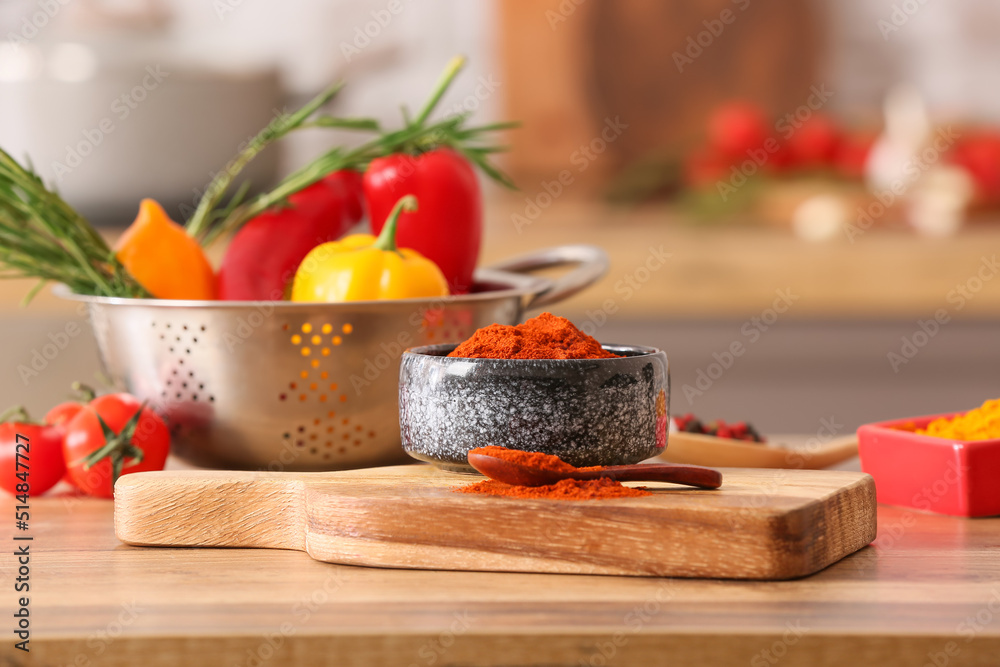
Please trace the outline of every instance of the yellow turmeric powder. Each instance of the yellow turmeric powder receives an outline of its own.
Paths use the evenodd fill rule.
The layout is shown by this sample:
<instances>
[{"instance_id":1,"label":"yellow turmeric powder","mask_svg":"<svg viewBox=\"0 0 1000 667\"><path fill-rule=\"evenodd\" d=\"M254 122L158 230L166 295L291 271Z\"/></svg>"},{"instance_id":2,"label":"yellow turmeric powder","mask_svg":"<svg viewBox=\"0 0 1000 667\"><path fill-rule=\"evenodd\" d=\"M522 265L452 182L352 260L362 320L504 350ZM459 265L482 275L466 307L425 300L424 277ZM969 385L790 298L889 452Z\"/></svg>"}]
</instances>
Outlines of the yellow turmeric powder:
<instances>
[{"instance_id":1,"label":"yellow turmeric powder","mask_svg":"<svg viewBox=\"0 0 1000 667\"><path fill-rule=\"evenodd\" d=\"M996 439L1000 439L1000 399L988 400L980 407L952 418L944 417L934 420L923 429L916 429L918 434L963 441L970 441Z\"/></svg>"}]
</instances>

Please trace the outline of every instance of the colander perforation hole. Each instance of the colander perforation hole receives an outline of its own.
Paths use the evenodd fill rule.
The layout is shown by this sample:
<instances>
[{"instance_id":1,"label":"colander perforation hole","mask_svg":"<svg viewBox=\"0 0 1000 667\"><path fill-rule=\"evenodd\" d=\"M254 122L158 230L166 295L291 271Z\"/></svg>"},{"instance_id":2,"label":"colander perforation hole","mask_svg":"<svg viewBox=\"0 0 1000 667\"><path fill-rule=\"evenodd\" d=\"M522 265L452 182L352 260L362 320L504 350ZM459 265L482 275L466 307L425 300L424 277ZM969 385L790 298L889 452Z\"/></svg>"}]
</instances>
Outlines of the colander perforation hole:
<instances>
[{"instance_id":1,"label":"colander perforation hole","mask_svg":"<svg viewBox=\"0 0 1000 667\"><path fill-rule=\"evenodd\" d=\"M284 390L276 394L279 402L295 401L306 406L330 402L349 403L348 393L339 390L339 384L331 379L331 372L324 367L326 358L332 358L346 348L346 337L354 332L353 323L313 322L283 323L280 328L287 333L286 341L295 347L303 363L295 372L295 377L288 379ZM336 432L334 420L346 426L350 422L332 409L319 414L313 414L292 428L296 435L287 434L286 440L303 449L300 454L328 460L335 454L349 454L353 438L355 446L360 446L366 428L357 424L351 433Z\"/></svg>"}]
</instances>

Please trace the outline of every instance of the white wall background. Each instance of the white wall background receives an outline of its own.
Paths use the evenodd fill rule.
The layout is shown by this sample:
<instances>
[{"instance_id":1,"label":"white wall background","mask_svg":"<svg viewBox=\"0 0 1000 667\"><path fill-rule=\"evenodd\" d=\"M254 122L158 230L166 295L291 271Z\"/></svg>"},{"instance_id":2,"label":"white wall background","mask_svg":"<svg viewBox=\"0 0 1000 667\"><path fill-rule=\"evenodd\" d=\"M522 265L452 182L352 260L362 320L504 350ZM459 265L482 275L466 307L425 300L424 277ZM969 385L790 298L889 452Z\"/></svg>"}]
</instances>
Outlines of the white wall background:
<instances>
[{"instance_id":1,"label":"white wall background","mask_svg":"<svg viewBox=\"0 0 1000 667\"><path fill-rule=\"evenodd\" d=\"M0 41L21 38L37 64L28 75L7 57L0 42L0 144L18 158L28 154L47 181L55 182L70 202L101 221L115 222L134 214L134 203L142 196L154 196L176 213L236 151L238 146L269 121L276 106L292 110L337 79L349 82L330 111L339 115L377 117L388 129L401 126L401 103L416 112L423 104L448 60L457 53L468 56L468 65L439 105L440 115L463 105L476 113L476 123L498 118L503 90L495 61L493 3L485 0L53 0L0 0ZM359 140L327 129L295 134L282 144L277 170L286 172L336 144ZM141 79L150 63L174 72L126 121L108 113L112 102ZM90 150L78 169L55 180L56 165L110 115L116 126ZM285 99L263 90L231 90L222 86L253 78L248 73L270 69L279 71ZM78 76L71 80L54 74L55 55L67 43L80 44L96 65L68 64ZM266 152L252 166L254 183L273 177L275 152ZM213 84L208 72L221 69L229 72L226 83ZM482 99L483 79L493 81L491 94Z\"/></svg>"},{"instance_id":2,"label":"white wall background","mask_svg":"<svg viewBox=\"0 0 1000 667\"><path fill-rule=\"evenodd\" d=\"M213 53L218 58L278 64L291 91L301 97L309 96L340 77L349 83L337 102L336 111L345 115L374 115L391 127L400 122L399 104L405 102L412 111L420 106L446 63L455 54L466 54L469 64L439 108L447 109L473 95L479 77L498 77L494 46L493 2L482 0L345 0L169 0L176 17L173 34L191 48ZM478 104L476 119L486 122L499 117L500 95L494 95ZM291 160L298 161L309 155L308 139L296 142ZM390 4L402 10L393 15Z\"/></svg>"},{"instance_id":3,"label":"white wall background","mask_svg":"<svg viewBox=\"0 0 1000 667\"><path fill-rule=\"evenodd\" d=\"M829 58L831 85L838 93L837 104L845 111L863 113L880 102L887 88L898 81L912 83L920 90L936 115L983 121L1000 122L1000 2L991 0L825 0L831 34Z\"/></svg>"}]
</instances>

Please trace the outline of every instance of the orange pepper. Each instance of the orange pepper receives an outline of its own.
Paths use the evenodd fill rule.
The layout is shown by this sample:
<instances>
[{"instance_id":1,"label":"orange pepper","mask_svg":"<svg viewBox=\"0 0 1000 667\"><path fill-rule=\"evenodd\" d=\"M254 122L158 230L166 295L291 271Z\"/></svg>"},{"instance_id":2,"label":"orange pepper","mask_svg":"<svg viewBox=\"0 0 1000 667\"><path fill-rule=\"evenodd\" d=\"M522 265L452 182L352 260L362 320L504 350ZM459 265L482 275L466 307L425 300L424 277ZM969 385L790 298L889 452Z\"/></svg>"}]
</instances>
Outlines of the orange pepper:
<instances>
[{"instance_id":1,"label":"orange pepper","mask_svg":"<svg viewBox=\"0 0 1000 667\"><path fill-rule=\"evenodd\" d=\"M172 299L209 300L216 298L216 282L213 270L199 243L185 232L183 227L172 221L160 205L152 199L143 199L136 219L120 238L115 247L116 257L130 274L155 298Z\"/></svg>"}]
</instances>

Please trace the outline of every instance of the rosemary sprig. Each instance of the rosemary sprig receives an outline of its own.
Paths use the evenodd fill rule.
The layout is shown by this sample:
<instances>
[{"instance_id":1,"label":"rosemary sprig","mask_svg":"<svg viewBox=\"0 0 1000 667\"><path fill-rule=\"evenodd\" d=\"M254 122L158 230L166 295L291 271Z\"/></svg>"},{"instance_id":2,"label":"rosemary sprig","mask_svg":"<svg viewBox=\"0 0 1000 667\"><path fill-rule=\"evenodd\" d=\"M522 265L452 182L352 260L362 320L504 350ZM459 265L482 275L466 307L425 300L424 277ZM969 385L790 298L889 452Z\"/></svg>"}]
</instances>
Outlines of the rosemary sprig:
<instances>
[{"instance_id":1,"label":"rosemary sprig","mask_svg":"<svg viewBox=\"0 0 1000 667\"><path fill-rule=\"evenodd\" d=\"M246 148L231 160L213 179L186 225L188 234L206 244L219 233L212 231L218 221L228 217L244 197L249 184L245 183L222 209L217 208L227 190L241 171L268 145L294 131L309 127L320 127L375 131L379 129L377 121L370 119L343 119L326 116L313 117L321 108L336 96L343 87L343 83L338 82L329 87L292 114L278 116L249 142Z\"/></svg>"},{"instance_id":2,"label":"rosemary sprig","mask_svg":"<svg viewBox=\"0 0 1000 667\"><path fill-rule=\"evenodd\" d=\"M25 301L29 301L45 281L63 282L76 293L116 297L148 297L148 293L116 260L111 249L97 231L53 190L48 189L30 165L22 165L0 148L0 278L37 278L42 282L28 294Z\"/></svg>"},{"instance_id":3,"label":"rosemary sprig","mask_svg":"<svg viewBox=\"0 0 1000 667\"><path fill-rule=\"evenodd\" d=\"M365 169L372 160L394 153L419 154L445 145L457 150L489 176L506 187L516 189L511 180L489 161L489 156L506 148L479 143L487 133L517 127L518 123L500 123L468 128L464 126L469 114L458 114L428 125L428 119L454 79L465 64L465 57L458 56L449 62L431 95L415 119L411 119L403 109L404 127L398 130L386 132L352 149L336 147L286 177L273 189L244 202L241 197L233 196L226 208L216 209L224 191L233 181L238 172L264 145L256 146L254 142L230 163L217 180L220 189L209 188L187 226L188 233L207 245L220 236L237 231L244 223L273 206L280 204L290 195L341 169ZM372 125L326 117L308 120L309 115L331 98L332 94L317 106L315 100L294 115L295 122L281 127L281 136L304 127L347 127L355 129L372 129ZM266 144L279 136L269 135L261 140Z\"/></svg>"}]
</instances>

